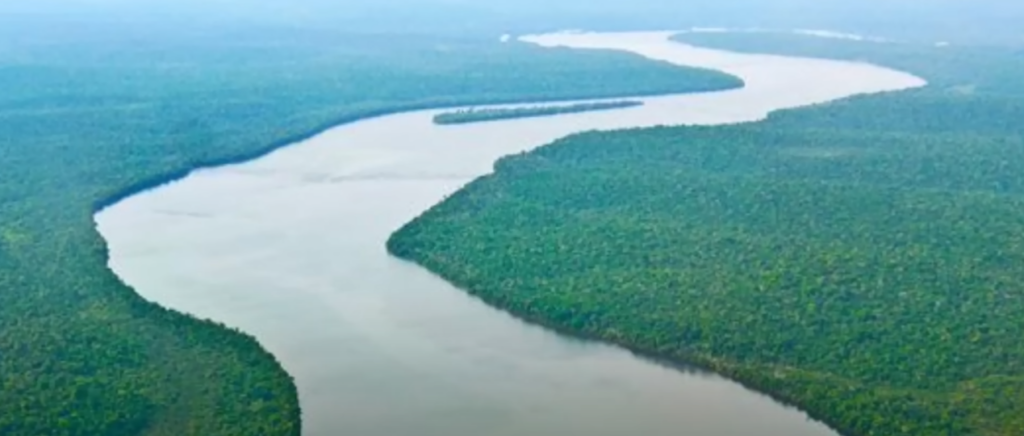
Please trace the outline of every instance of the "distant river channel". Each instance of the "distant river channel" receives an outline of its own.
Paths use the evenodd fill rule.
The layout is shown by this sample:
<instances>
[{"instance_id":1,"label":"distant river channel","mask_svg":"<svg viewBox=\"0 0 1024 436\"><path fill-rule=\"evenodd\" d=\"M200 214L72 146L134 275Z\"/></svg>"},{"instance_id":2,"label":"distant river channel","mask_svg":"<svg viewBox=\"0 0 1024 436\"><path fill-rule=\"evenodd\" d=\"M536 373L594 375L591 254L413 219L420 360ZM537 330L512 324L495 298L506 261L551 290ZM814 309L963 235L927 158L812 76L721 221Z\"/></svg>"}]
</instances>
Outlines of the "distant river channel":
<instances>
[{"instance_id":1,"label":"distant river channel","mask_svg":"<svg viewBox=\"0 0 1024 436\"><path fill-rule=\"evenodd\" d=\"M473 179L492 171L495 159L537 147L578 131L663 125L736 123L761 119L771 111L819 103L854 95L923 86L925 81L908 74L868 64L736 53L698 48L669 41L672 32L631 32L627 33L562 33L523 37L523 41L549 47L621 50L676 64L720 70L744 79L745 88L722 92L641 98L645 105L626 109L470 124L438 126L431 121L437 110L410 112L347 124L247 163L197 170L180 181L134 196L100 212L95 219L110 248L110 268L148 300L202 318L212 319L254 335L296 379L306 436L691 436L835 436L833 431L796 410L713 374L664 367L611 346L566 338L525 323L481 303L420 267L388 257L384 243L391 233Z\"/></svg>"}]
</instances>

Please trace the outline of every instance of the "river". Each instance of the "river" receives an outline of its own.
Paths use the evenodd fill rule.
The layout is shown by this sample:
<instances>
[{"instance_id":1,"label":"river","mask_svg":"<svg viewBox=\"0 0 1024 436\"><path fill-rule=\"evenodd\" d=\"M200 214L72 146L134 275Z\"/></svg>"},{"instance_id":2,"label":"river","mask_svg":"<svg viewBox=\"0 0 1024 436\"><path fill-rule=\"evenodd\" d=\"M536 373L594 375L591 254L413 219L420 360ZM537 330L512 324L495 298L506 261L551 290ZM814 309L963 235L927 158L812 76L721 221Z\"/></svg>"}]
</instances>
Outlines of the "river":
<instances>
[{"instance_id":1,"label":"river","mask_svg":"<svg viewBox=\"0 0 1024 436\"><path fill-rule=\"evenodd\" d=\"M411 436L638 435L738 436L743 435L831 436L836 433L802 413L712 374L666 368L610 346L565 338L517 320L483 304L417 266L390 258L383 247L390 233L471 180L490 171L500 156L527 150L576 131L674 124L715 124L757 120L773 110L813 104L862 93L896 90L925 85L918 77L866 64L732 53L692 47L668 41L668 32L599 34L564 33L526 37L522 40L544 46L623 50L664 61L721 70L744 79L745 88L724 92L642 98L646 105L627 109L441 127L430 122L437 110L405 113L343 125L248 163L198 170L180 181L129 198L97 214L97 227L109 244L111 268L146 299L203 318L214 319L254 335L297 380L305 435Z\"/></svg>"}]
</instances>

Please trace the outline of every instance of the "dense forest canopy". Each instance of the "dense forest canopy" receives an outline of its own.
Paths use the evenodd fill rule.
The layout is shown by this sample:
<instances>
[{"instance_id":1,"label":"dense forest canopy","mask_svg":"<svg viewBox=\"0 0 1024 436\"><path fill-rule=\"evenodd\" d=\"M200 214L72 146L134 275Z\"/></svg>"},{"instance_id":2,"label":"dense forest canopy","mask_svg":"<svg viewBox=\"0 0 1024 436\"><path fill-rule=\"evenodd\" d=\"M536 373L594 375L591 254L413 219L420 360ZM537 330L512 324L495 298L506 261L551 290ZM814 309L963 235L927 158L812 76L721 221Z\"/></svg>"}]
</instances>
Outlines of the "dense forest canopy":
<instances>
[{"instance_id":1,"label":"dense forest canopy","mask_svg":"<svg viewBox=\"0 0 1024 436\"><path fill-rule=\"evenodd\" d=\"M425 107L682 92L713 82L735 87L735 79L722 74L686 69L618 53L542 49L519 43L499 44L495 38L426 37L308 31L249 32L230 29L215 33L169 34L142 32L128 39L96 31L87 39L66 38L57 28L54 39L3 40L0 65L0 197L0 435L299 435L300 425L296 391L287 373L251 338L212 323L194 320L145 302L108 271L106 247L94 228L92 213L120 197L182 175L199 166L251 158L335 124L375 114Z\"/></svg>"},{"instance_id":2,"label":"dense forest canopy","mask_svg":"<svg viewBox=\"0 0 1024 436\"><path fill-rule=\"evenodd\" d=\"M681 35L683 41L736 50L854 59L906 69L933 82L923 89L853 98L829 104L774 113L767 121L726 127L668 127L577 134L531 152L500 160L495 174L476 181L396 233L388 243L392 253L424 265L486 301L518 315L570 333L615 342L648 354L700 364L796 405L847 435L969 435L1014 436L1024 432L1024 178L1024 60L1011 49L850 42L771 34Z\"/></svg>"},{"instance_id":3,"label":"dense forest canopy","mask_svg":"<svg viewBox=\"0 0 1024 436\"><path fill-rule=\"evenodd\" d=\"M712 26L827 27L897 37L1010 43L1018 41L1022 8L1014 2L668 1L640 0L639 2L468 0L33 0L0 2L0 435L294 435L300 432L296 392L287 374L252 338L145 303L106 268L106 246L93 229L91 213L119 197L181 175L199 166L248 159L334 124L388 111L454 105L667 93L693 90L694 72L619 54L540 50L516 43L495 44L498 34L578 27L596 29ZM981 242L1001 238L1014 229L1013 213L999 214L1015 204L990 201L1014 196L1019 182L1009 171L1015 164L1018 100L1007 97L1020 84L1004 52L962 49L962 58L943 57L945 52L895 52L871 59L925 74L950 85L893 102L866 97L824 110L773 116L773 125L788 132L784 140L833 141L842 136L852 147L870 139L885 144L913 144L900 160L869 153L880 166L831 165L836 187L850 185L870 199L886 184L859 185L867 179L899 184L911 176L918 187L941 197L913 197L904 205L913 213L951 215L966 223L955 229L964 240L984 233ZM965 330L994 300L1002 306L992 313L1016 315L1014 276L996 256L978 261L990 275L957 275L955 279L992 283L1000 287L979 296L951 295L932 316L949 315L951 307L962 307L964 321L911 335L904 342L887 337L875 349L884 351L891 345L911 350L939 337L972 344L954 349L945 360L895 353L892 367L928 363L911 374L935 378L938 392L893 372L881 372L861 355L858 370L843 364L843 356L814 353L838 337L830 334L799 346L780 334L735 355L739 342L709 340L694 358L721 355L735 360L703 361L815 411L840 411L831 422L856 429L915 430L908 422L937 417L929 430L983 428L988 434L1019 434L1020 372L1010 365L983 365L999 345L1007 350L996 357L1017 359L1013 323L982 324L987 330ZM622 329L585 331L646 347L653 331L659 351L678 351L676 333L710 337L717 325L710 316L705 329L673 330L678 320L650 311L655 318L638 321L608 308L619 304L611 299L577 309L580 296L553 293L530 303L531 314L550 314L553 307L559 324L583 330L603 321L589 311L607 309ZM751 162L711 153L704 173L664 174L623 189L691 179L707 184L709 194L726 189L705 173L728 179L730 189L755 189L750 182L734 183L729 165L745 162L756 178L769 172ZM777 197L815 191L815 198L832 199L817 166L792 165ZM584 285L602 289L633 279L632 273L534 282L539 289L567 279L570 292ZM738 245L766 247L777 229L758 221L733 225L764 230L764 240L736 238ZM774 378L759 363L780 357L771 347L797 348ZM508 159L496 181L536 164L540 170L555 162ZM796 313L782 306L785 324L802 326L831 312ZM634 287L657 286L667 277L680 283L717 278L695 274L692 277L651 276L658 283L636 280ZM650 148L681 158L663 144L676 130L654 131ZM627 136L583 136L570 141L636 144ZM875 341L875 333L851 326L842 338ZM512 266L521 280L535 280L534 265ZM906 318L928 307L914 291ZM729 132L686 132L716 143ZM796 149L792 154L805 158L842 152ZM961 61L985 62L968 80ZM591 184L592 172L579 172L564 181ZM535 218L573 222L545 208ZM961 209L938 209L932 199L947 198ZM507 266L508 259L452 258ZM727 274L736 265L724 261L709 273ZM461 252L461 247L431 246L431 253ZM907 219L906 238L924 237ZM483 192L484 181L452 202ZM494 210L500 216L522 206L510 203ZM941 243L926 246L925 254L945 253ZM957 147L971 143L967 167ZM821 234L809 234L801 244L821 244ZM410 235L408 241L431 240L433 232ZM964 187L978 188L978 197L961 198ZM879 413L868 416L842 410L872 408ZM985 228L975 221L984 211L991 220ZM743 134L756 137L773 133L755 128ZM922 140L917 135L938 127L937 134ZM708 201L741 207L708 194ZM721 307L697 308L716 315ZM868 219L852 210L850 220ZM806 126L828 126L830 134Z\"/></svg>"}]
</instances>

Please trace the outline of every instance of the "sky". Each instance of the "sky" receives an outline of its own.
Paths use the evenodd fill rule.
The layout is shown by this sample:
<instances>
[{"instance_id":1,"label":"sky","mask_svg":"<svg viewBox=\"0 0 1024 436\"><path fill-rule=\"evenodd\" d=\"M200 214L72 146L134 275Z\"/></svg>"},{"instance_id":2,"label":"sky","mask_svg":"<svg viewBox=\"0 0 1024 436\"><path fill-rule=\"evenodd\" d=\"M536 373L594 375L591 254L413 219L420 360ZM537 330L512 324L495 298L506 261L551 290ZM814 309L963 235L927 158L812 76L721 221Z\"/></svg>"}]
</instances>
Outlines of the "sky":
<instances>
[{"instance_id":1,"label":"sky","mask_svg":"<svg viewBox=\"0 0 1024 436\"><path fill-rule=\"evenodd\" d=\"M285 26L359 32L372 31L443 32L522 32L573 27L601 29L676 28L695 26L726 26L806 27L889 34L930 32L930 36L948 34L952 40L960 33L1024 34L1024 1L1020 0L371 0L56 0L0 1L0 19L27 28L30 21L35 31L46 30L39 22L74 24L103 23L178 26Z\"/></svg>"}]
</instances>

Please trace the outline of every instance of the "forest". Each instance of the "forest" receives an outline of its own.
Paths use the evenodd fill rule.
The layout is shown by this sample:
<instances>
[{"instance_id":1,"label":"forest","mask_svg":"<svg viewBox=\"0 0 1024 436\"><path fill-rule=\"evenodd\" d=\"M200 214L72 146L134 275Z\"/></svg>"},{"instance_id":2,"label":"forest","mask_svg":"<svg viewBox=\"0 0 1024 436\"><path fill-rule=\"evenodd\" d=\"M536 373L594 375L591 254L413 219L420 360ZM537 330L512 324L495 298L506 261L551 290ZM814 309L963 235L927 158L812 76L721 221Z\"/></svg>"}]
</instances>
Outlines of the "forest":
<instances>
[{"instance_id":1,"label":"forest","mask_svg":"<svg viewBox=\"0 0 1024 436\"><path fill-rule=\"evenodd\" d=\"M606 98L738 87L736 77L680 68L623 54L538 48L488 39L285 30L273 32L168 34L118 30L112 25L89 37L51 35L0 40L0 184L0 434L5 436L68 435L299 435L301 426L297 392L288 374L253 338L210 321L196 320L145 301L107 269L107 248L93 226L92 213L124 197L185 175L194 168L249 159L343 122L401 110L531 101Z\"/></svg>"},{"instance_id":2,"label":"forest","mask_svg":"<svg viewBox=\"0 0 1024 436\"><path fill-rule=\"evenodd\" d=\"M1014 436L1024 433L1024 175L1024 56L1007 48L852 42L778 34L684 34L680 41L733 50L867 61L910 71L931 81L927 88L857 97L828 104L773 113L766 121L723 127L670 127L581 133L500 161L494 174L480 178L396 232L388 242L390 253L429 268L482 300L525 319L574 335L616 343L640 354L703 366L798 407L845 435Z\"/></svg>"},{"instance_id":3,"label":"forest","mask_svg":"<svg viewBox=\"0 0 1024 436\"><path fill-rule=\"evenodd\" d=\"M503 108L476 108L462 109L438 114L433 117L434 123L443 125L472 123L502 120L546 116L607 110L629 108L643 105L643 101L627 100L604 102L580 103L562 105L543 105L523 107Z\"/></svg>"}]
</instances>

